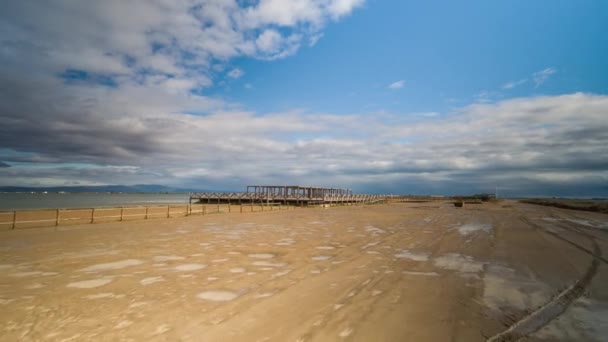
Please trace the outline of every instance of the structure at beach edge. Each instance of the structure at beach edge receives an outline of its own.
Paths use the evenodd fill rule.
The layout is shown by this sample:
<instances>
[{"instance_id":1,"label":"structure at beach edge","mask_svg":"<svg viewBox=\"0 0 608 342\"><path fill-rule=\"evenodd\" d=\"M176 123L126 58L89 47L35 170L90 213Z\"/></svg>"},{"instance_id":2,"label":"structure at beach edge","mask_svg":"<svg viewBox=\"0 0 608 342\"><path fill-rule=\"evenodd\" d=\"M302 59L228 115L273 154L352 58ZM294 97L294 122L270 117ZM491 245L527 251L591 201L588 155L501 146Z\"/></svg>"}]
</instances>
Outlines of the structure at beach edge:
<instances>
[{"instance_id":1,"label":"structure at beach edge","mask_svg":"<svg viewBox=\"0 0 608 342\"><path fill-rule=\"evenodd\" d=\"M308 186L299 186L293 185L289 186L269 185L251 185L246 187L246 192L218 192L190 193L190 203L197 201L200 203L236 203L240 204L245 203L277 203L289 205L301 205L338 204L350 204L380 201L386 199L387 195L353 194L352 189L338 188L332 188Z\"/></svg>"}]
</instances>

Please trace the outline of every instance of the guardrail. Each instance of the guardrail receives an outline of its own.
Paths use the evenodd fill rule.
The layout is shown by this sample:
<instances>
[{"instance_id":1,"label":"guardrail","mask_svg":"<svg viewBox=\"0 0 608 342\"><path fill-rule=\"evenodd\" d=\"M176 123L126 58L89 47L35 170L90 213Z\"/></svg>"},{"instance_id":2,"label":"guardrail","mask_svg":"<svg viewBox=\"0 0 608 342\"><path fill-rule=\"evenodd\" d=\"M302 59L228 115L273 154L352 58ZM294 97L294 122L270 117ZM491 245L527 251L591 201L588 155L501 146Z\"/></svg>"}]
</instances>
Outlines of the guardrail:
<instances>
[{"instance_id":1,"label":"guardrail","mask_svg":"<svg viewBox=\"0 0 608 342\"><path fill-rule=\"evenodd\" d=\"M169 205L163 206L139 206L115 207L56 209L30 209L7 211L0 211L0 230L7 230L81 224L144 220L155 218L167 218L224 213L240 213L288 210L295 207L282 205L278 203L261 203L254 205L244 204L240 205L220 204L216 205L200 204Z\"/></svg>"}]
</instances>

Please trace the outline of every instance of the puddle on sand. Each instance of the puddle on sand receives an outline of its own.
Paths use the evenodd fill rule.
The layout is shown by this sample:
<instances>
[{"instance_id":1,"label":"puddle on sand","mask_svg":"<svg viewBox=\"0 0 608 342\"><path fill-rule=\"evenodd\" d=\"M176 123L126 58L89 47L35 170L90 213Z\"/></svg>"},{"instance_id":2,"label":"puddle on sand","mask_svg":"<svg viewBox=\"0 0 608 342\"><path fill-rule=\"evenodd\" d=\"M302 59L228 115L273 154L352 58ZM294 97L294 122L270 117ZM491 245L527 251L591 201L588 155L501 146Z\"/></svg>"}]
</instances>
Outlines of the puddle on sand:
<instances>
[{"instance_id":1,"label":"puddle on sand","mask_svg":"<svg viewBox=\"0 0 608 342\"><path fill-rule=\"evenodd\" d=\"M174 268L177 271L193 271L202 269L206 267L206 265L200 264L182 264L184 265L179 265Z\"/></svg>"},{"instance_id":2,"label":"puddle on sand","mask_svg":"<svg viewBox=\"0 0 608 342\"><path fill-rule=\"evenodd\" d=\"M438 257L434 259L434 265L440 268L449 270L458 271L465 274L471 274L479 272L483 270L484 263L476 261L470 256L463 255L455 253L449 253L442 256Z\"/></svg>"},{"instance_id":3,"label":"puddle on sand","mask_svg":"<svg viewBox=\"0 0 608 342\"><path fill-rule=\"evenodd\" d=\"M171 255L172 256L155 256L153 257L154 261L159 262L173 261L177 260L181 260L185 259L184 257Z\"/></svg>"},{"instance_id":4,"label":"puddle on sand","mask_svg":"<svg viewBox=\"0 0 608 342\"><path fill-rule=\"evenodd\" d=\"M469 223L470 224L465 224L461 226L457 227L458 232L463 236L467 236L479 231L485 232L486 233L490 233L492 229L492 225L491 224Z\"/></svg>"},{"instance_id":5,"label":"puddle on sand","mask_svg":"<svg viewBox=\"0 0 608 342\"><path fill-rule=\"evenodd\" d=\"M109 263L98 264L87 267L80 270L86 272L94 272L112 270L122 269L127 267L136 266L142 264L143 262L139 260L135 259L127 259L123 260Z\"/></svg>"},{"instance_id":6,"label":"puddle on sand","mask_svg":"<svg viewBox=\"0 0 608 342\"><path fill-rule=\"evenodd\" d=\"M484 285L483 301L485 305L493 311L500 312L506 307L513 307L522 310L539 307L550 299L548 295L552 293L551 289L543 283L525 276L508 267L497 265L489 265L484 273L483 279Z\"/></svg>"},{"instance_id":7,"label":"puddle on sand","mask_svg":"<svg viewBox=\"0 0 608 342\"><path fill-rule=\"evenodd\" d=\"M83 281L75 282L67 284L67 287L78 288L93 288L102 286L112 282L113 278L99 278L97 279L87 280Z\"/></svg>"},{"instance_id":8,"label":"puddle on sand","mask_svg":"<svg viewBox=\"0 0 608 342\"><path fill-rule=\"evenodd\" d=\"M253 254L248 254L248 257L252 258L261 259L270 259L275 257L275 255L274 254L266 253L251 253Z\"/></svg>"},{"instance_id":9,"label":"puddle on sand","mask_svg":"<svg viewBox=\"0 0 608 342\"><path fill-rule=\"evenodd\" d=\"M411 260L416 261L427 261L428 259L428 254L425 253L413 252L407 250L403 250L393 256L397 257L395 258L402 258Z\"/></svg>"},{"instance_id":10,"label":"puddle on sand","mask_svg":"<svg viewBox=\"0 0 608 342\"><path fill-rule=\"evenodd\" d=\"M409 271L403 271L402 273L407 275L420 276L430 276L434 277L439 276L439 274L435 272L427 272Z\"/></svg>"},{"instance_id":11,"label":"puddle on sand","mask_svg":"<svg viewBox=\"0 0 608 342\"><path fill-rule=\"evenodd\" d=\"M144 285L149 285L154 283L161 282L165 280L162 276L158 276L154 277L148 277L141 280L140 279L140 284L146 286Z\"/></svg>"},{"instance_id":12,"label":"puddle on sand","mask_svg":"<svg viewBox=\"0 0 608 342\"><path fill-rule=\"evenodd\" d=\"M236 293L228 291L217 290L213 290L211 291L206 291L202 292L197 295L197 298L209 301L221 302L226 301L230 301L235 299L239 297L240 296Z\"/></svg>"},{"instance_id":13,"label":"puddle on sand","mask_svg":"<svg viewBox=\"0 0 608 342\"><path fill-rule=\"evenodd\" d=\"M286 265L286 263L275 263L267 261L256 261L251 264L255 266L266 267L281 267Z\"/></svg>"}]
</instances>

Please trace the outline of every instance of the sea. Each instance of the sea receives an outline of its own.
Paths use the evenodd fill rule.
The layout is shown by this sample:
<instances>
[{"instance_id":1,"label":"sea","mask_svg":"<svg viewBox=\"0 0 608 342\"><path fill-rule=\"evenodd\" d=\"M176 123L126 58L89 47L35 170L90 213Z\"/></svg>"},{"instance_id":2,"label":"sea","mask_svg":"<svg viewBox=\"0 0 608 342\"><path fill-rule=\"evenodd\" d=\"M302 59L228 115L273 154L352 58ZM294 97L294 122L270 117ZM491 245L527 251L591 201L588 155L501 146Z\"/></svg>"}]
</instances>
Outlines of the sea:
<instances>
[{"instance_id":1,"label":"sea","mask_svg":"<svg viewBox=\"0 0 608 342\"><path fill-rule=\"evenodd\" d=\"M53 209L58 208L64 209L71 208L89 208L130 206L149 206L175 204L184 204L189 202L189 193L0 193L0 210L46 209L47 208Z\"/></svg>"}]
</instances>

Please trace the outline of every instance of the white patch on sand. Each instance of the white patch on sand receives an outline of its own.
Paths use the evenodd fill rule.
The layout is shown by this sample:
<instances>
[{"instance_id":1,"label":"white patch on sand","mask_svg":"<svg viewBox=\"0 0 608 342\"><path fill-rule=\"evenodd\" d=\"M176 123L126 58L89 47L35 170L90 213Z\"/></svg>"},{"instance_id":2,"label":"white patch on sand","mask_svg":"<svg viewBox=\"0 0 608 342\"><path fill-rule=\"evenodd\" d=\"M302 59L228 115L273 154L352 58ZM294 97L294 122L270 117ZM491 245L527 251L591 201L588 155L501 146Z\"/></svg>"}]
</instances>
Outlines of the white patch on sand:
<instances>
[{"instance_id":1,"label":"white patch on sand","mask_svg":"<svg viewBox=\"0 0 608 342\"><path fill-rule=\"evenodd\" d=\"M402 273L404 274L418 276L439 276L439 274L435 272L426 272L408 271L403 271Z\"/></svg>"},{"instance_id":2,"label":"white patch on sand","mask_svg":"<svg viewBox=\"0 0 608 342\"><path fill-rule=\"evenodd\" d=\"M153 335L157 335L162 334L169 331L171 329L168 324L163 324L159 326L158 326L153 334Z\"/></svg>"},{"instance_id":3,"label":"white patch on sand","mask_svg":"<svg viewBox=\"0 0 608 342\"><path fill-rule=\"evenodd\" d=\"M9 304L14 301L16 301L16 299L14 298L10 299L6 299L0 298L0 305L5 305Z\"/></svg>"},{"instance_id":4,"label":"white patch on sand","mask_svg":"<svg viewBox=\"0 0 608 342\"><path fill-rule=\"evenodd\" d=\"M213 245L210 243L199 243L200 246L207 247Z\"/></svg>"},{"instance_id":5,"label":"white patch on sand","mask_svg":"<svg viewBox=\"0 0 608 342\"><path fill-rule=\"evenodd\" d=\"M241 253L242 252L234 251L230 251L226 253L229 255L240 255Z\"/></svg>"},{"instance_id":6,"label":"white patch on sand","mask_svg":"<svg viewBox=\"0 0 608 342\"><path fill-rule=\"evenodd\" d=\"M374 297L379 295L384 291L378 290L373 290L372 292L372 296Z\"/></svg>"},{"instance_id":7,"label":"white patch on sand","mask_svg":"<svg viewBox=\"0 0 608 342\"><path fill-rule=\"evenodd\" d=\"M36 289L45 287L46 285L39 283L35 283L28 285L23 288L27 289Z\"/></svg>"},{"instance_id":8,"label":"white patch on sand","mask_svg":"<svg viewBox=\"0 0 608 342\"><path fill-rule=\"evenodd\" d=\"M376 251L366 251L367 254L371 254L376 255L381 253L377 251Z\"/></svg>"},{"instance_id":9,"label":"white patch on sand","mask_svg":"<svg viewBox=\"0 0 608 342\"><path fill-rule=\"evenodd\" d=\"M127 327L133 324L133 322L128 320L122 320L115 325L113 329L122 329Z\"/></svg>"},{"instance_id":10,"label":"white patch on sand","mask_svg":"<svg viewBox=\"0 0 608 342\"><path fill-rule=\"evenodd\" d=\"M185 259L184 257L171 255L172 256L155 256L153 257L154 261L159 262L173 261L177 260L181 260Z\"/></svg>"},{"instance_id":11,"label":"white patch on sand","mask_svg":"<svg viewBox=\"0 0 608 342\"><path fill-rule=\"evenodd\" d=\"M573 302L565 312L532 335L532 336L551 341L559 340L562 341L605 341L608 334L608 304L584 297L581 297Z\"/></svg>"},{"instance_id":12,"label":"white patch on sand","mask_svg":"<svg viewBox=\"0 0 608 342\"><path fill-rule=\"evenodd\" d=\"M97 293L99 294L94 294L85 296L84 298L88 299L92 299L92 300L96 299L100 299L115 298L116 296L112 293Z\"/></svg>"},{"instance_id":13,"label":"white patch on sand","mask_svg":"<svg viewBox=\"0 0 608 342\"><path fill-rule=\"evenodd\" d=\"M331 258L332 258L332 256L326 255L317 255L319 256L315 256L311 257L311 260L316 261L320 261L327 260Z\"/></svg>"},{"instance_id":14,"label":"white patch on sand","mask_svg":"<svg viewBox=\"0 0 608 342\"><path fill-rule=\"evenodd\" d=\"M449 253L442 256L438 257L434 259L434 266L444 269L462 272L463 273L474 273L481 272L483 269L484 263L476 261L470 256L463 255L455 253Z\"/></svg>"},{"instance_id":15,"label":"white patch on sand","mask_svg":"<svg viewBox=\"0 0 608 342\"><path fill-rule=\"evenodd\" d=\"M290 273L292 271L290 270L283 270L285 271L278 272L272 275L272 279L279 277L281 277Z\"/></svg>"},{"instance_id":16,"label":"white patch on sand","mask_svg":"<svg viewBox=\"0 0 608 342\"><path fill-rule=\"evenodd\" d=\"M334 311L336 311L340 309L345 305L343 304L335 304L334 307Z\"/></svg>"},{"instance_id":17,"label":"white patch on sand","mask_svg":"<svg viewBox=\"0 0 608 342\"><path fill-rule=\"evenodd\" d=\"M203 269L207 266L206 265L193 263L194 264L187 264L179 265L174 268L177 271L194 271L198 270Z\"/></svg>"},{"instance_id":18,"label":"white patch on sand","mask_svg":"<svg viewBox=\"0 0 608 342\"><path fill-rule=\"evenodd\" d=\"M261 259L270 259L275 257L275 255L274 254L266 253L254 253L252 254L248 254L248 257L252 258Z\"/></svg>"},{"instance_id":19,"label":"white patch on sand","mask_svg":"<svg viewBox=\"0 0 608 342\"><path fill-rule=\"evenodd\" d=\"M67 287L78 288L93 288L102 286L112 282L113 278L109 278L105 277L107 278L101 278L95 279L76 282L71 283L67 284Z\"/></svg>"},{"instance_id":20,"label":"white patch on sand","mask_svg":"<svg viewBox=\"0 0 608 342\"><path fill-rule=\"evenodd\" d=\"M229 272L234 273L244 273L245 271L245 269L243 268L237 267L235 268L231 268L229 271Z\"/></svg>"},{"instance_id":21,"label":"white patch on sand","mask_svg":"<svg viewBox=\"0 0 608 342\"><path fill-rule=\"evenodd\" d=\"M41 275L43 273L39 271L29 271L27 272L23 272L13 273L8 276L15 277L19 277L17 278L26 277L37 275Z\"/></svg>"},{"instance_id":22,"label":"white patch on sand","mask_svg":"<svg viewBox=\"0 0 608 342\"><path fill-rule=\"evenodd\" d=\"M168 265L167 263L156 263L151 265L154 267L164 267Z\"/></svg>"},{"instance_id":23,"label":"white patch on sand","mask_svg":"<svg viewBox=\"0 0 608 342\"><path fill-rule=\"evenodd\" d=\"M320 274L321 272L321 271L317 269L314 269L309 272L312 274Z\"/></svg>"},{"instance_id":24,"label":"white patch on sand","mask_svg":"<svg viewBox=\"0 0 608 342\"><path fill-rule=\"evenodd\" d=\"M551 289L543 283L525 276L508 267L497 265L489 265L484 273L483 279L484 285L483 301L486 306L497 312L501 312L504 307L513 307L522 310L536 308L545 303L550 299Z\"/></svg>"},{"instance_id":25,"label":"white patch on sand","mask_svg":"<svg viewBox=\"0 0 608 342\"><path fill-rule=\"evenodd\" d=\"M457 228L458 232L463 236L467 236L472 234L478 231L481 231L486 233L490 233L492 229L492 225L491 224L469 223L470 224L465 224Z\"/></svg>"},{"instance_id":26,"label":"white patch on sand","mask_svg":"<svg viewBox=\"0 0 608 342\"><path fill-rule=\"evenodd\" d=\"M420 261L420 262L429 260L428 259L428 254L424 253L416 252L412 252L407 250L403 250L393 256L397 257L395 258L402 258L409 259L415 261Z\"/></svg>"},{"instance_id":27,"label":"white patch on sand","mask_svg":"<svg viewBox=\"0 0 608 342\"><path fill-rule=\"evenodd\" d=\"M223 258L219 259L213 259L212 262L215 263L221 263L225 262L229 260L229 258Z\"/></svg>"},{"instance_id":28,"label":"white patch on sand","mask_svg":"<svg viewBox=\"0 0 608 342\"><path fill-rule=\"evenodd\" d=\"M339 335L341 338L345 338L351 335L353 331L353 329L349 327L347 327L339 333Z\"/></svg>"},{"instance_id":29,"label":"white patch on sand","mask_svg":"<svg viewBox=\"0 0 608 342\"><path fill-rule=\"evenodd\" d=\"M268 293L261 293L253 295L254 300L255 299L258 299L270 297L274 295L274 293L270 292L266 292Z\"/></svg>"},{"instance_id":30,"label":"white patch on sand","mask_svg":"<svg viewBox=\"0 0 608 342\"><path fill-rule=\"evenodd\" d=\"M207 280L210 281L214 281L220 279L217 277L207 277Z\"/></svg>"},{"instance_id":31,"label":"white patch on sand","mask_svg":"<svg viewBox=\"0 0 608 342\"><path fill-rule=\"evenodd\" d=\"M230 301L235 299L239 297L240 296L236 293L228 291L217 290L213 290L211 291L205 291L198 294L197 297L200 299L211 301L219 302L226 301Z\"/></svg>"},{"instance_id":32,"label":"white patch on sand","mask_svg":"<svg viewBox=\"0 0 608 342\"><path fill-rule=\"evenodd\" d=\"M139 260L135 259L127 259L110 263L98 264L87 267L80 270L86 272L96 272L100 271L113 270L122 269L127 267L136 266L142 264L143 262Z\"/></svg>"},{"instance_id":33,"label":"white patch on sand","mask_svg":"<svg viewBox=\"0 0 608 342\"><path fill-rule=\"evenodd\" d=\"M0 270L5 270L11 268L15 267L13 266L15 265L5 264L0 264Z\"/></svg>"},{"instance_id":34,"label":"white patch on sand","mask_svg":"<svg viewBox=\"0 0 608 342\"><path fill-rule=\"evenodd\" d=\"M145 286L148 285L155 283L164 281L165 279L161 276L157 276L155 277L148 277L141 280L140 279L140 284Z\"/></svg>"},{"instance_id":35,"label":"white patch on sand","mask_svg":"<svg viewBox=\"0 0 608 342\"><path fill-rule=\"evenodd\" d=\"M266 267L282 267L288 265L285 263L281 263L279 262L275 263L267 261L256 261L251 264L255 266Z\"/></svg>"},{"instance_id":36,"label":"white patch on sand","mask_svg":"<svg viewBox=\"0 0 608 342\"><path fill-rule=\"evenodd\" d=\"M366 248L375 246L380 242L376 241L374 242L372 242L368 243L361 248L362 249L366 249Z\"/></svg>"},{"instance_id":37,"label":"white patch on sand","mask_svg":"<svg viewBox=\"0 0 608 342\"><path fill-rule=\"evenodd\" d=\"M332 246L318 246L314 248L317 248L315 249L322 250L332 250L336 248Z\"/></svg>"}]
</instances>

